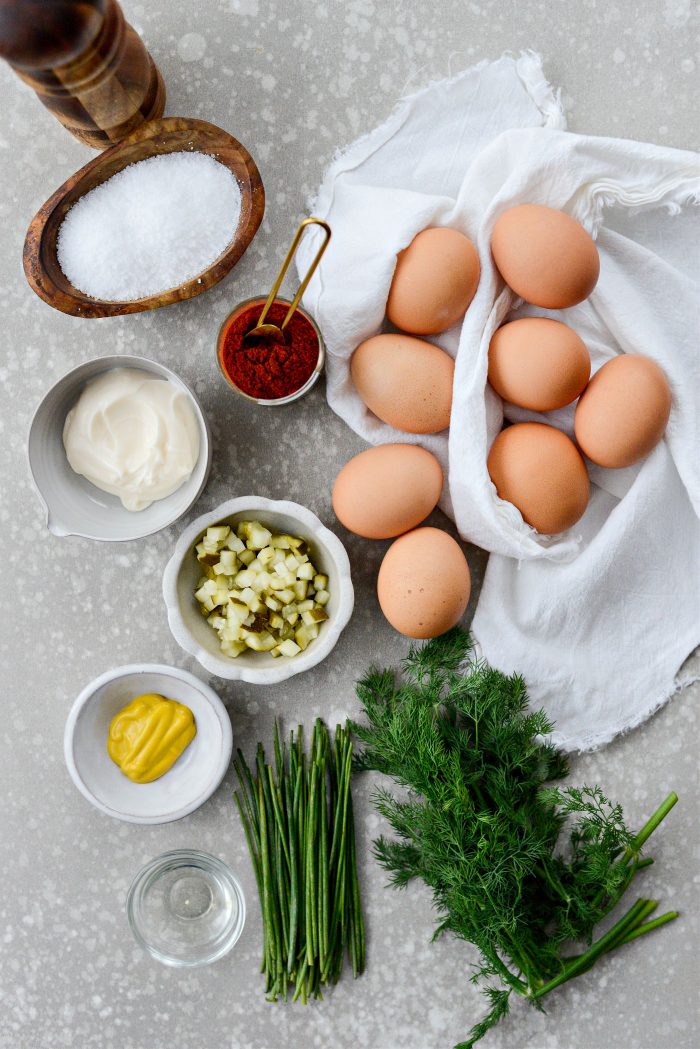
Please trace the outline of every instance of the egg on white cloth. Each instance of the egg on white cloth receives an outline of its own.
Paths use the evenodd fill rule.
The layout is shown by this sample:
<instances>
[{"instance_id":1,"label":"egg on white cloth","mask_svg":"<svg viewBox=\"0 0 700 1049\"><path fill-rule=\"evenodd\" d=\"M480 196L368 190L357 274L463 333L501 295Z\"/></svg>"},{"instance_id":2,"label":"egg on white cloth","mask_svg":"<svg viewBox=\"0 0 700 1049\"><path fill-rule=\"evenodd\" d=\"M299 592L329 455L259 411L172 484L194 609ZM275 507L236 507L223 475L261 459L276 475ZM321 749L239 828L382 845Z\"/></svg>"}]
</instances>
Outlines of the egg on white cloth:
<instances>
[{"instance_id":1,"label":"egg on white cloth","mask_svg":"<svg viewBox=\"0 0 700 1049\"><path fill-rule=\"evenodd\" d=\"M449 431L423 436L419 442L439 459L448 480L440 502L464 538L491 552L472 627L483 655L499 668L524 674L533 705L542 705L557 724L555 742L574 750L600 746L648 716L683 683L678 668L700 640L697 569L700 552L700 461L696 423L700 416L697 335L697 225L693 201L700 198L696 154L663 146L568 132L557 92L547 83L539 56L527 53L478 64L405 99L384 124L360 138L332 161L313 206L331 225L343 252L327 252L303 300L323 331L327 350L327 394L330 406L369 444L401 441L401 433L366 409L351 379L349 363L355 347L384 329L386 303L399 252L427 227L448 226L464 231L479 250L480 282L462 323L429 339L456 360ZM555 536L543 536L526 523L516 509L499 499L486 467L488 451L507 418L513 421L544 421L530 411L506 405L487 383L488 349L494 331L517 309L526 314L499 274L489 251L494 224L501 214L526 202L569 214L595 241L601 274L588 299L552 317L572 327L589 349L594 374L604 362L622 354L644 354L663 368L674 398L665 438L640 463L623 471L591 467L591 498L586 512L572 528ZM311 237L296 256L303 276L319 243ZM557 411L555 425L573 437L573 409Z\"/></svg>"}]
</instances>

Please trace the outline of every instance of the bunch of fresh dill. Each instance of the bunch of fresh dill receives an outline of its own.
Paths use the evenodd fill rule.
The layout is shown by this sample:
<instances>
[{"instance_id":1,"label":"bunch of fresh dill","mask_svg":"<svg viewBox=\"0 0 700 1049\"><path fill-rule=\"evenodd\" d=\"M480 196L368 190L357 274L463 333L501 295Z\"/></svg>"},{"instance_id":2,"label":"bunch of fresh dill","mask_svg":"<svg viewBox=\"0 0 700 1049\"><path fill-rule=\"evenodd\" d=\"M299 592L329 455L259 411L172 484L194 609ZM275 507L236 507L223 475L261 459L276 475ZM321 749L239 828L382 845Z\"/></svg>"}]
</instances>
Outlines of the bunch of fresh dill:
<instances>
[{"instance_id":1,"label":"bunch of fresh dill","mask_svg":"<svg viewBox=\"0 0 700 1049\"><path fill-rule=\"evenodd\" d=\"M507 1014L513 991L539 1007L551 990L590 969L600 957L678 916L674 911L648 921L658 901L639 899L605 934L593 940L593 928L616 906L638 871L653 861L639 857L641 847L678 799L672 793L636 836L626 830L620 806L609 803L598 786L562 789L550 785L568 776L566 757L543 738L553 729L544 712L528 710L524 681L468 659L473 644L466 632L456 629L420 647L412 647L404 665L405 679L399 682L392 671L371 670L357 686L368 722L350 726L363 746L355 761L357 769L383 772L410 791L405 801L380 788L374 803L397 835L375 841L375 854L399 888L418 876L431 888L440 920L435 936L447 930L478 947L481 959L471 981L487 981L484 991L491 1008L457 1049L469 1049Z\"/></svg>"}]
</instances>

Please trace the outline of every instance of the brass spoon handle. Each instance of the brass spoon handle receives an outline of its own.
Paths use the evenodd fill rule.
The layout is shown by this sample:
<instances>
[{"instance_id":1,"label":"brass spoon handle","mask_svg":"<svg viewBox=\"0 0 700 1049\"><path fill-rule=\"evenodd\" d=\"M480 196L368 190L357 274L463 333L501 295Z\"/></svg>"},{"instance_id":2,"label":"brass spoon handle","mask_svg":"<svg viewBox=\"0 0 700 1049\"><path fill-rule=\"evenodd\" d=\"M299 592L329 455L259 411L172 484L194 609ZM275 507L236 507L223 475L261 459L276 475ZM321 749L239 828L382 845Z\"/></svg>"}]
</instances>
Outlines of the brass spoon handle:
<instances>
[{"instance_id":1,"label":"brass spoon handle","mask_svg":"<svg viewBox=\"0 0 700 1049\"><path fill-rule=\"evenodd\" d=\"M325 221L314 217L310 217L303 220L299 225L275 282L256 325L256 329L261 328L269 311L276 297L305 230L309 225L318 225L325 231L325 237L297 291L297 292L279 329L284 330L297 308L302 296L308 285L328 245L331 235L331 229Z\"/></svg>"}]
</instances>

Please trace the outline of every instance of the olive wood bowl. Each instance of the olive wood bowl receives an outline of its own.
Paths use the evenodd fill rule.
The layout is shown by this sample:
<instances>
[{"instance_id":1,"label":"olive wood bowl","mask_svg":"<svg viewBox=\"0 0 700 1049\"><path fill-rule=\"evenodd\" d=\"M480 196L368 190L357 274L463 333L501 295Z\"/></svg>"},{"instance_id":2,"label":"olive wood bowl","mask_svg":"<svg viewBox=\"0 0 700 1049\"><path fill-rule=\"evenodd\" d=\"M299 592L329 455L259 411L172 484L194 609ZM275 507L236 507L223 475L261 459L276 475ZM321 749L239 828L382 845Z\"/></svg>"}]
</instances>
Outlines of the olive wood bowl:
<instances>
[{"instance_id":1,"label":"olive wood bowl","mask_svg":"<svg viewBox=\"0 0 700 1049\"><path fill-rule=\"evenodd\" d=\"M145 123L123 140L90 161L61 185L39 210L31 222L24 242L23 261L25 274L31 287L48 304L61 312L77 317L92 318L125 315L154 309L199 295L223 279L243 255L261 223L265 205L264 187L257 167L247 150L234 138L219 127L198 119L171 117ZM240 219L234 239L224 253L200 274L173 288L141 299L126 301L108 301L91 298L73 286L61 270L57 256L57 235L65 215L80 197L131 164L155 155L181 151L195 151L210 155L227 167L237 179L242 195Z\"/></svg>"}]
</instances>

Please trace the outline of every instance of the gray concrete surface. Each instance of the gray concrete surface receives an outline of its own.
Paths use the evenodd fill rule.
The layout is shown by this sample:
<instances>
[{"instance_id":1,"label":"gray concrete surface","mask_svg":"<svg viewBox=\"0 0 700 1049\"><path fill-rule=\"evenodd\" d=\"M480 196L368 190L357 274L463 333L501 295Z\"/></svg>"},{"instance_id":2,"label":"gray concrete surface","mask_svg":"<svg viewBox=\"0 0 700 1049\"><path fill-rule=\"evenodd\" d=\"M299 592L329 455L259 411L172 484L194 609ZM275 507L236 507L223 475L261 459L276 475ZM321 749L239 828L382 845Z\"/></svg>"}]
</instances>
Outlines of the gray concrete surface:
<instances>
[{"instance_id":1,"label":"gray concrete surface","mask_svg":"<svg viewBox=\"0 0 700 1049\"><path fill-rule=\"evenodd\" d=\"M338 468L362 443L326 408L322 388L288 412L251 411L230 395L217 374L213 344L220 320L238 299L267 289L294 226L334 150L384 119L400 95L476 61L528 46L542 52L547 75L562 91L571 129L697 148L699 127L692 118L698 87L690 0L548 0L443 0L431 4L408 0L158 0L152 4L124 0L125 13L143 33L166 78L169 113L205 117L229 129L248 146L260 165L269 198L264 226L244 261L222 285L196 301L151 314L92 323L70 319L50 310L31 293L21 273L21 249L26 225L45 197L90 155L53 120L5 67L0 68L0 190L2 345L0 362L2 495L1 759L0 1048L19 1049L449 1049L482 1012L482 1002L468 981L472 950L451 939L429 944L434 919L426 889L390 890L368 851L380 822L369 805L370 782L358 783L358 824L368 930L368 971L359 983L346 979L323 1003L305 1007L266 1004L258 972L260 928L252 876L227 780L212 801L180 824L137 828L103 818L75 791L63 766L62 735L67 709L84 684L107 668L132 661L159 661L193 667L168 634L160 593L160 574L180 528L120 548L49 537L28 474L24 444L31 413L45 390L67 369L97 354L139 353L165 362L196 386L213 426L215 453L213 474L196 512L248 491L300 500L333 526L329 488ZM638 825L671 788L682 798L653 846L658 863L644 875L644 891L683 912L682 920L611 959L558 994L546 1016L522 1006L482 1044L491 1049L687 1049L700 1043L697 1008L697 701L698 687L678 696L639 731L573 763L575 780L596 781L623 804L631 825ZM187 972L167 970L140 953L125 922L124 899L130 880L142 863L166 849L187 845L215 852L240 873L250 905L248 924L234 954L210 968ZM384 546L342 535L349 545L357 592L357 613L331 658L314 672L271 690L214 681L230 708L236 740L247 750L270 735L272 720L340 716L355 710L353 679L373 660L395 663L406 648L379 615L372 585ZM469 552L478 585L484 557Z\"/></svg>"}]
</instances>

